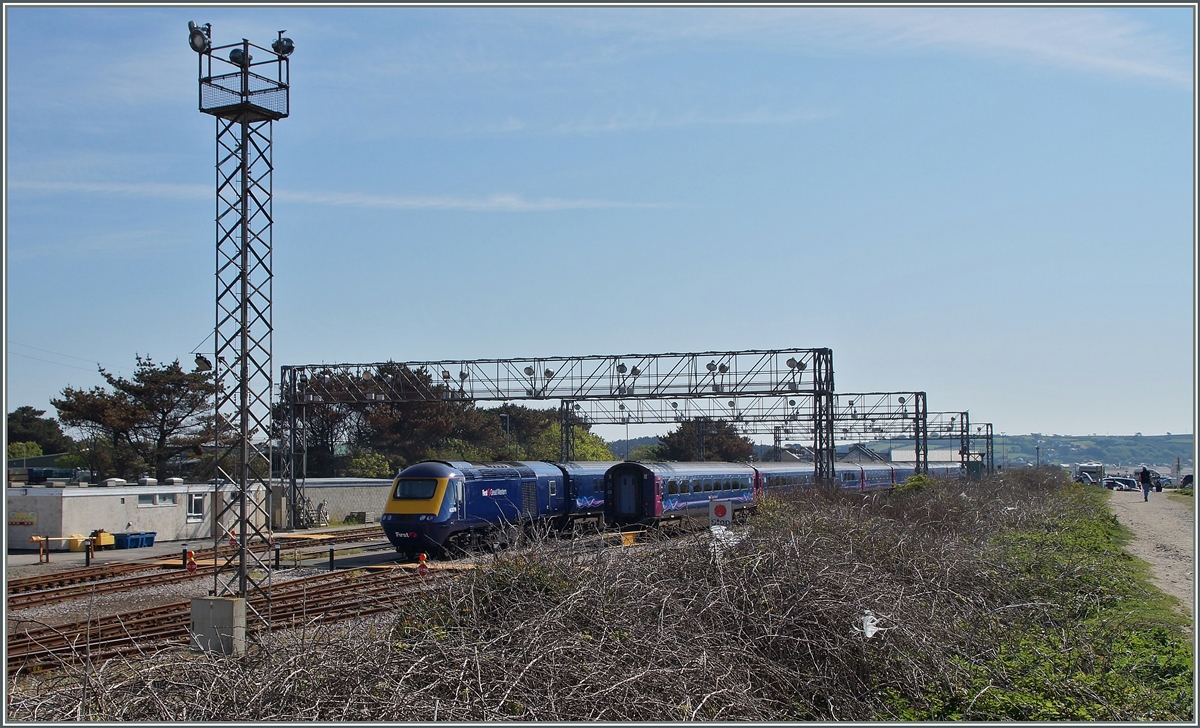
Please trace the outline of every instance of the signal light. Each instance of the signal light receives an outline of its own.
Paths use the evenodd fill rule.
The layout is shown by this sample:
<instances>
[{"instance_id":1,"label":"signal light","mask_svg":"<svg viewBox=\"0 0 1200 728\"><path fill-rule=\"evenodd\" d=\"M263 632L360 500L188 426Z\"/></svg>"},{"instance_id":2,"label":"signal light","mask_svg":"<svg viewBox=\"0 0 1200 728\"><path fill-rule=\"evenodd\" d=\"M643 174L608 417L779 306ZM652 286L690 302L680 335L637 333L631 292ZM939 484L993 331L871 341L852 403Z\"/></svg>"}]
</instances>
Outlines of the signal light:
<instances>
[{"instance_id":1,"label":"signal light","mask_svg":"<svg viewBox=\"0 0 1200 728\"><path fill-rule=\"evenodd\" d=\"M189 561L193 561L195 557L195 555L194 551L189 550L186 555L186 559Z\"/></svg>"},{"instance_id":2,"label":"signal light","mask_svg":"<svg viewBox=\"0 0 1200 728\"><path fill-rule=\"evenodd\" d=\"M420 553L419 555L418 553L418 561L422 563L426 561L427 557L428 556L424 553Z\"/></svg>"}]
</instances>

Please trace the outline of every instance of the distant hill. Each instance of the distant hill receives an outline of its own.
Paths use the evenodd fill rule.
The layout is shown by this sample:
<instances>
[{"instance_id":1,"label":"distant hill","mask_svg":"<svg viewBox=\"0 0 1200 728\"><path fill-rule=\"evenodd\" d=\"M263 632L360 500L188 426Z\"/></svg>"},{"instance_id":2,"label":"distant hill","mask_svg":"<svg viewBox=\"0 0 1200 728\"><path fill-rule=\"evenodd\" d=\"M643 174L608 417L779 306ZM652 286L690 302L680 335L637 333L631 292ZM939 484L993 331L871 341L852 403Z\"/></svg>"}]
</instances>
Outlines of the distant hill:
<instances>
[{"instance_id":1,"label":"distant hill","mask_svg":"<svg viewBox=\"0 0 1200 728\"><path fill-rule=\"evenodd\" d=\"M660 444L659 438L655 436L615 440L607 443L609 449L615 458L620 459L624 459L627 452L631 452L640 446L647 445L656 445Z\"/></svg>"},{"instance_id":2,"label":"distant hill","mask_svg":"<svg viewBox=\"0 0 1200 728\"><path fill-rule=\"evenodd\" d=\"M1034 434L1025 435L994 435L993 445L995 462L999 465L1008 464L1015 466L1034 463L1038 458L1036 448L1040 446L1040 458L1043 463L1067 465L1084 462L1099 462L1112 466L1147 465L1172 467L1178 457L1183 468L1194 468L1193 453L1193 435L1132 436L1083 436ZM882 453L895 449L912 446L912 441L870 442L871 447ZM956 442L930 441L930 449L957 448Z\"/></svg>"},{"instance_id":3,"label":"distant hill","mask_svg":"<svg viewBox=\"0 0 1200 728\"><path fill-rule=\"evenodd\" d=\"M1193 453L1193 435L1131 436L1079 436L1035 434L1002 436L995 433L993 442L995 464L1000 465L1020 466L1034 463L1037 458L1036 447L1040 445L1042 463L1068 465L1083 462L1098 462L1114 466L1146 465L1170 468L1178 457L1182 468L1194 468ZM659 444L658 438L654 436L612 441L608 445L615 458L624 458L627 451L631 452L639 446ZM893 449L913 448L913 441L878 441L865 444L885 456ZM957 449L957 442L932 440L930 449ZM771 445L757 445L755 450L757 458L766 459L770 457Z\"/></svg>"}]
</instances>

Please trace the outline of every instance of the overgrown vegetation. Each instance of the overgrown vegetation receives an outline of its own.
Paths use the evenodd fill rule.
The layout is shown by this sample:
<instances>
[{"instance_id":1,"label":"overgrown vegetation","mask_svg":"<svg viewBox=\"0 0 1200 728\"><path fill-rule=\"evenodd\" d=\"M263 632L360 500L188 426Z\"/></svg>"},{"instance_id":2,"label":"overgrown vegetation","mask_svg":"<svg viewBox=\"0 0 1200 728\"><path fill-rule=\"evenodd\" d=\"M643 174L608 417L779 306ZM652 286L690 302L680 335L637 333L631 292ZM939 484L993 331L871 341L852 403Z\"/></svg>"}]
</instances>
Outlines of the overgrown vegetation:
<instances>
[{"instance_id":1,"label":"overgrown vegetation","mask_svg":"<svg viewBox=\"0 0 1200 728\"><path fill-rule=\"evenodd\" d=\"M241 660L176 653L10 682L9 720L231 721L302 720L656 720L1154 720L1191 722L1193 669L1190 642L1167 597L1147 586L1140 565L1119 550L1125 538L1097 489L1073 485L1054 471L1029 469L975 483L931 481L893 494L862 495L814 490L766 500L747 526L718 546L706 531L624 548L595 548L595 541L546 541L486 561L462 578L445 582L388 617L273 636ZM879 630L868 638L863 616L873 617Z\"/></svg>"}]
</instances>

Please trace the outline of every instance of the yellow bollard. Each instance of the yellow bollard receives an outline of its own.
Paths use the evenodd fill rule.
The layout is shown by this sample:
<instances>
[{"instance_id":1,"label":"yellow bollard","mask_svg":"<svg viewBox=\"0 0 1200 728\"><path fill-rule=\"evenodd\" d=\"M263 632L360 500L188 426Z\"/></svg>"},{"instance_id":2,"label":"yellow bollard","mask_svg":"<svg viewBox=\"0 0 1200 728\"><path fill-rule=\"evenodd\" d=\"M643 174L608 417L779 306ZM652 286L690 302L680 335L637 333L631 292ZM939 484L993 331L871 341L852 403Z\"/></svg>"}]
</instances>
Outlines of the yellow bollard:
<instances>
[{"instance_id":1,"label":"yellow bollard","mask_svg":"<svg viewBox=\"0 0 1200 728\"><path fill-rule=\"evenodd\" d=\"M628 547L634 545L636 542L637 536L637 532L624 532L621 534L622 544L623 547Z\"/></svg>"}]
</instances>

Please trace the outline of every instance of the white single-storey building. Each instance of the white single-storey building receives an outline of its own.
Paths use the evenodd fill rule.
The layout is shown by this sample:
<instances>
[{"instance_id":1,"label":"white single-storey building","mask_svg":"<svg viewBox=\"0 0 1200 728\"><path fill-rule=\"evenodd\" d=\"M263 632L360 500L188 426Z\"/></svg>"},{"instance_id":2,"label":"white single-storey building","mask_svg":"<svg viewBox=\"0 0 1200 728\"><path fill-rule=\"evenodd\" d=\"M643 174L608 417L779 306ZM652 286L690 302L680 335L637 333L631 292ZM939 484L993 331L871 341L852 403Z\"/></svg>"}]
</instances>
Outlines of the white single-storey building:
<instances>
[{"instance_id":1,"label":"white single-storey building","mask_svg":"<svg viewBox=\"0 0 1200 728\"><path fill-rule=\"evenodd\" d=\"M87 536L99 528L111 533L155 532L155 541L193 541L213 539L214 485L210 483L184 483L173 479L164 483L92 485L66 484L57 481L35 486L10 482L6 491L6 504L8 517L7 546L12 549L36 548L29 540L31 536L68 537L75 535ZM352 514L362 514L367 522L377 522L390 492L391 479L329 478L306 480L305 493L314 508L322 504L330 522L342 522ZM284 487L277 479L271 482L269 502L263 510L270 513L272 524L284 524ZM262 504L267 492L260 484L251 487L251 501ZM235 486L226 484L216 491L222 499L232 499L236 493ZM53 549L67 549L67 542L53 542ZM227 516L221 520L226 524L231 521Z\"/></svg>"},{"instance_id":2,"label":"white single-storey building","mask_svg":"<svg viewBox=\"0 0 1200 728\"><path fill-rule=\"evenodd\" d=\"M215 536L213 518L216 497L231 500L237 495L234 485L192 484L169 482L140 485L124 484L98 485L50 483L20 487L10 483L6 491L6 505L8 517L7 546L14 549L36 548L30 541L30 536L69 537L77 534L86 536L99 529L112 533L138 533L155 532L155 541L196 540L211 539ZM250 499L261 504L266 489L257 484L251 487ZM67 543L52 542L54 549L67 549ZM221 523L230 523L228 513Z\"/></svg>"}]
</instances>

